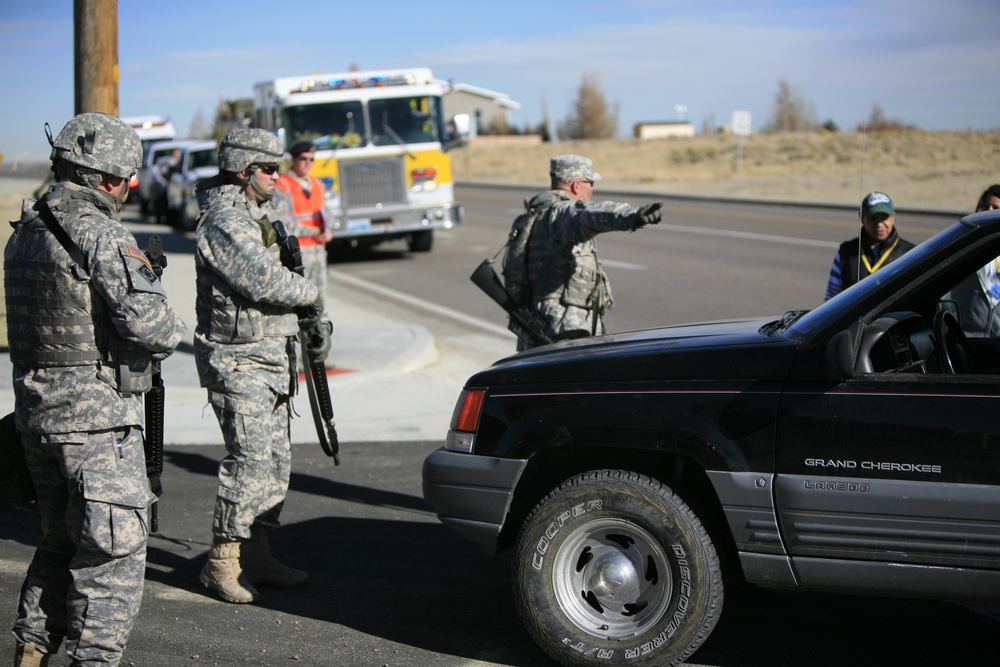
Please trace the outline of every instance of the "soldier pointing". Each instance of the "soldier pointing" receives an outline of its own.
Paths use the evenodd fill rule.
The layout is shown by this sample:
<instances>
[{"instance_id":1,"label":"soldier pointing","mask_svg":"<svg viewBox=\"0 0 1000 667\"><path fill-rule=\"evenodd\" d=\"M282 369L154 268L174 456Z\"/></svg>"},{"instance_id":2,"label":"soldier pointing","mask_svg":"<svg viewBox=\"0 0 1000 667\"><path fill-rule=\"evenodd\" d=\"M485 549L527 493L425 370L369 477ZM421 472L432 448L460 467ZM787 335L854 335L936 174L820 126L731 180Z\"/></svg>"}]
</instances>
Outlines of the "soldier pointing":
<instances>
[{"instance_id":1,"label":"soldier pointing","mask_svg":"<svg viewBox=\"0 0 1000 667\"><path fill-rule=\"evenodd\" d=\"M610 284L597 258L596 235L610 231L630 231L662 221L659 202L638 208L622 203L591 201L595 184L602 177L593 169L591 159L578 155L561 155L550 159L551 188L524 202L527 211L537 211L537 220L531 226L525 252L525 275L519 277L525 284L518 290L526 294L528 303L544 317L548 324L547 334L555 341L605 333L603 314L613 305ZM520 338L518 349L525 349L531 345ZM505 273L508 283L513 277Z\"/></svg>"}]
</instances>

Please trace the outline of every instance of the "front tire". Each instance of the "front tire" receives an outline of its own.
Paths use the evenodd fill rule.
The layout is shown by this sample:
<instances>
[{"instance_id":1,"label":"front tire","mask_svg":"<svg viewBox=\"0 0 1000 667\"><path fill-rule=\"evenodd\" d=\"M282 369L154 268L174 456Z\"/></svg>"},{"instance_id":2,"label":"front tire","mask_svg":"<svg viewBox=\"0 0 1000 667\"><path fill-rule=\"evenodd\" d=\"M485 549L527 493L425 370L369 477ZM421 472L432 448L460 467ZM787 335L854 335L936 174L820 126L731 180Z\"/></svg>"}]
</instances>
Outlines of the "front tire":
<instances>
[{"instance_id":1,"label":"front tire","mask_svg":"<svg viewBox=\"0 0 1000 667\"><path fill-rule=\"evenodd\" d=\"M598 665L675 665L688 657L704 642L716 624L723 605L723 583L718 557L708 534L692 510L667 487L648 477L625 471L592 471L566 481L539 503L528 516L518 538L512 567L514 598L523 622L538 644L561 664L591 667Z\"/></svg>"}]
</instances>

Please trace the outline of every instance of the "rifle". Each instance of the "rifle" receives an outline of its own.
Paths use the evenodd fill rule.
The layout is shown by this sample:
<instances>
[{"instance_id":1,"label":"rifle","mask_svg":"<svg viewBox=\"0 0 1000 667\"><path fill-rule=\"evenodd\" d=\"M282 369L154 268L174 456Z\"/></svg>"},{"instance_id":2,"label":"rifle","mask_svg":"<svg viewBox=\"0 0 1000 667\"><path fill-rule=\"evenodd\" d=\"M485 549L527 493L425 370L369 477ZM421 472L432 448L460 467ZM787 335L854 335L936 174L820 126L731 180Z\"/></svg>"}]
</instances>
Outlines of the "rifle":
<instances>
[{"instance_id":1,"label":"rifle","mask_svg":"<svg viewBox=\"0 0 1000 667\"><path fill-rule=\"evenodd\" d=\"M161 362L152 360L152 387L144 395L145 426L144 451L147 475L151 490L158 499L162 494L161 476L163 469L163 447L165 390L161 374ZM163 254L160 236L154 235L149 238L146 256L157 278L161 278L164 269L167 265L167 257ZM150 533L158 533L158 501L154 501L150 507Z\"/></svg>"},{"instance_id":2,"label":"rifle","mask_svg":"<svg viewBox=\"0 0 1000 667\"><path fill-rule=\"evenodd\" d=\"M307 392L320 445L324 452L334 459L335 465L339 465L339 441L335 426L331 395L328 383L325 366L322 362L310 362L308 353L311 332L299 330L299 338ZM300 275L304 275L303 260L297 237L288 234L280 220L273 223L280 249L281 262L287 268ZM306 318L315 319L321 315L316 309L315 305L311 304L307 306L296 307L295 311L300 320Z\"/></svg>"},{"instance_id":3,"label":"rifle","mask_svg":"<svg viewBox=\"0 0 1000 667\"><path fill-rule=\"evenodd\" d=\"M494 268L492 259L485 259L475 270L470 277L473 282L509 314L509 323L508 328L530 347L546 344L553 343L554 339L546 333L547 324L544 318L536 311L529 307L516 305L508 294Z\"/></svg>"}]
</instances>

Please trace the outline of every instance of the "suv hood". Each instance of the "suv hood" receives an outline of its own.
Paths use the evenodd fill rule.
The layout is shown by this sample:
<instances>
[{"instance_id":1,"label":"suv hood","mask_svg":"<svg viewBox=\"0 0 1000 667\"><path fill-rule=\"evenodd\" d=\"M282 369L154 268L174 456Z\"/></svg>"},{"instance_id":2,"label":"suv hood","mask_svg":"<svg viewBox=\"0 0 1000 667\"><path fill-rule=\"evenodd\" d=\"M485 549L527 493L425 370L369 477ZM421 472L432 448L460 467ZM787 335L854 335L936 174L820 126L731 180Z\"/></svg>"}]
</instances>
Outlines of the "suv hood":
<instances>
[{"instance_id":1,"label":"suv hood","mask_svg":"<svg viewBox=\"0 0 1000 667\"><path fill-rule=\"evenodd\" d=\"M612 334L558 343L533 349L502 359L469 379L467 386L484 386L589 382L626 382L666 380L701 380L776 377L784 377L798 344L778 333L767 335L759 333L762 327L781 318L771 317L682 325Z\"/></svg>"}]
</instances>

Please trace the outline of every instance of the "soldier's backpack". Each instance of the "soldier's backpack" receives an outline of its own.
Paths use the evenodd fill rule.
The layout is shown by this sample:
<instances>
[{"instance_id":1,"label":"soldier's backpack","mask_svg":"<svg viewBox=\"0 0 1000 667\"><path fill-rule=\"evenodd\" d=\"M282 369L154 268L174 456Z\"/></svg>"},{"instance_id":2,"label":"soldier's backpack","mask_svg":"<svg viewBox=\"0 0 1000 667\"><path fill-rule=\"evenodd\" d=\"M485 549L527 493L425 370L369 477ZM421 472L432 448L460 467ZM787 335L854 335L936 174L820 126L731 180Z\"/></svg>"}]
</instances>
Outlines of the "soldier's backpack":
<instances>
[{"instance_id":1,"label":"soldier's backpack","mask_svg":"<svg viewBox=\"0 0 1000 667\"><path fill-rule=\"evenodd\" d=\"M549 192L544 192L524 201L525 211L517 216L512 225L504 250L504 256L502 262L502 272L505 289L516 306L527 306L531 300L531 288L527 270L527 248L533 226L537 220L541 219L552 205L561 198Z\"/></svg>"}]
</instances>

